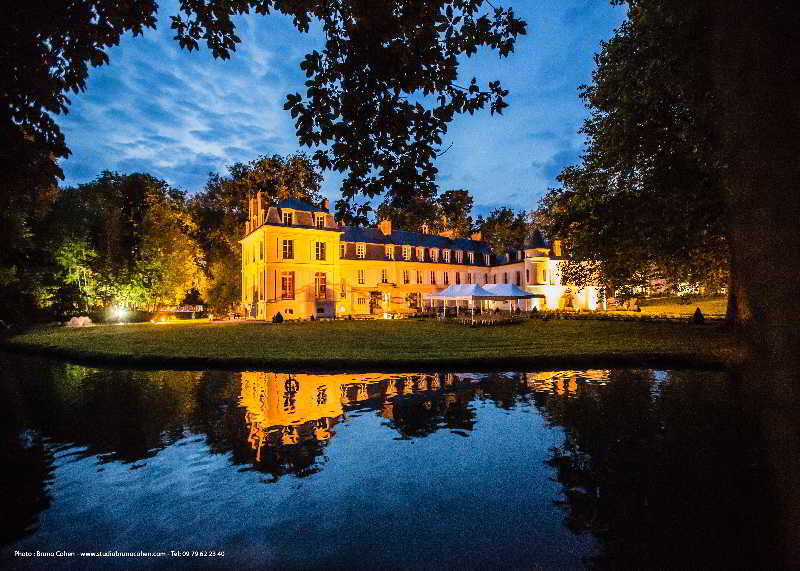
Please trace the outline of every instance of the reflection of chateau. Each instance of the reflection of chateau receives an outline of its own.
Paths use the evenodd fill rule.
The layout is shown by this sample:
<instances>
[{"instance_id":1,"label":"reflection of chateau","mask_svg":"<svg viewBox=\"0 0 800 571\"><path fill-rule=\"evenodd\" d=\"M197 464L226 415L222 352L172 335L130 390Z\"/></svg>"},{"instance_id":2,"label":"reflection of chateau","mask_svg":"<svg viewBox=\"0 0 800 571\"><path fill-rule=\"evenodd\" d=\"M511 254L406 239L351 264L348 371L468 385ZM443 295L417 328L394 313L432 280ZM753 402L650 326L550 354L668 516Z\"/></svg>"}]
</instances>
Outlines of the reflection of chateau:
<instances>
[{"instance_id":1,"label":"reflection of chateau","mask_svg":"<svg viewBox=\"0 0 800 571\"><path fill-rule=\"evenodd\" d=\"M292 198L281 201L277 206L267 206L261 192L249 202L249 216L242 241L242 301L248 316L259 319L270 319L279 312L287 319L359 315L381 316L416 312L423 305L423 294L439 293L450 285L467 284L514 284L534 295L535 299L519 302L521 308L555 309L568 307L595 310L597 305L597 287L582 288L562 286L560 269L563 259L559 240L548 245L537 232L519 249L495 254L477 232L469 239L393 229L391 222L384 220L375 228L339 226L328 211L327 201L320 207Z\"/></svg>"},{"instance_id":2,"label":"reflection of chateau","mask_svg":"<svg viewBox=\"0 0 800 571\"><path fill-rule=\"evenodd\" d=\"M289 447L306 442L326 442L332 437L334 426L347 415L348 410L368 406L388 420L402 423L412 421L410 416L442 413L452 406L464 407L468 401L458 394L460 389L477 388L490 377L499 387L510 386L504 376L447 374L332 374L328 375L245 372L241 374L241 406L245 408L245 421L248 427L248 442L256 452L256 461L260 461L264 447L277 448ZM606 370L523 373L518 377L526 391L560 394L574 394L580 382L606 383L610 372ZM422 397L411 401L401 398L406 396Z\"/></svg>"}]
</instances>

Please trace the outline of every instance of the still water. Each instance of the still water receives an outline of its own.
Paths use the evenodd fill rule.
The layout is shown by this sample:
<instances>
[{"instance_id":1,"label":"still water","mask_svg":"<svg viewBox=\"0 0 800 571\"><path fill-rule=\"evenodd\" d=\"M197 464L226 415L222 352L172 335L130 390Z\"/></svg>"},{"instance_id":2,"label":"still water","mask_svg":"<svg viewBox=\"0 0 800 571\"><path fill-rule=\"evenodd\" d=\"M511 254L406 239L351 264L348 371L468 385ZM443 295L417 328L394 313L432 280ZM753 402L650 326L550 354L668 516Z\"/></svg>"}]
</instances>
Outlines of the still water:
<instances>
[{"instance_id":1,"label":"still water","mask_svg":"<svg viewBox=\"0 0 800 571\"><path fill-rule=\"evenodd\" d=\"M770 560L773 520L758 439L728 373L702 371L600 370L487 373L295 374L260 372L110 370L0 353L0 426L2 430L2 525L0 565L33 568L141 567L406 568L639 568L760 567ZM108 557L90 560L76 555L85 551L167 552L163 558ZM76 552L72 557L25 558L13 552ZM179 551L225 552L207 558L172 556Z\"/></svg>"}]
</instances>

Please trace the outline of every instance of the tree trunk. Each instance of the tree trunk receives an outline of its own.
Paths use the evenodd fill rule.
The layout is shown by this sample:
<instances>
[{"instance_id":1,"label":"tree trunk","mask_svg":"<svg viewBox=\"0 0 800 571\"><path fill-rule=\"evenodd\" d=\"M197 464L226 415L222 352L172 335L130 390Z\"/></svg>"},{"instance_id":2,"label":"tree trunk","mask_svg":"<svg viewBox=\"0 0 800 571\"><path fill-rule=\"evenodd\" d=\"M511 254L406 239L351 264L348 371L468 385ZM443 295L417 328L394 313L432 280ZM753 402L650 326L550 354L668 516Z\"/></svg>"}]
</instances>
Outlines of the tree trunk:
<instances>
[{"instance_id":1,"label":"tree trunk","mask_svg":"<svg viewBox=\"0 0 800 571\"><path fill-rule=\"evenodd\" d=\"M737 320L746 324L755 357L744 370L746 380L760 404L762 424L782 518L784 565L800 569L800 386L800 306L798 302L800 270L800 116L800 61L796 47L800 44L800 2L794 0L765 3L754 0L716 0L707 4L711 32L708 60L711 84L716 99L715 142L726 167L724 178L732 254L733 294Z\"/></svg>"}]
</instances>

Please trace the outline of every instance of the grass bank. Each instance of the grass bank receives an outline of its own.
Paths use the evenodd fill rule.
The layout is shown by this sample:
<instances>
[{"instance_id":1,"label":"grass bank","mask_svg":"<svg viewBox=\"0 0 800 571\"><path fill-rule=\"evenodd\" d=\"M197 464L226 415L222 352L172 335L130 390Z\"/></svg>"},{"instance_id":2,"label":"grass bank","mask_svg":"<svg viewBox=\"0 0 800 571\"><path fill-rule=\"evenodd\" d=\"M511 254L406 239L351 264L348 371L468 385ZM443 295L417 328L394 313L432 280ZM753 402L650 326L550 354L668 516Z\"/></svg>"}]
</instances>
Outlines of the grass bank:
<instances>
[{"instance_id":1,"label":"grass bank","mask_svg":"<svg viewBox=\"0 0 800 571\"><path fill-rule=\"evenodd\" d=\"M480 328L430 320L375 320L271 324L250 322L216 323L135 324L72 329L52 328L24 333L6 340L3 345L6 350L51 354L93 364L166 368L214 368L296 370L381 370L454 368L495 369L600 366L691 366L724 367L734 365L743 358L743 351L729 332L718 324L610 322L603 321L527 320L520 324Z\"/></svg>"}]
</instances>

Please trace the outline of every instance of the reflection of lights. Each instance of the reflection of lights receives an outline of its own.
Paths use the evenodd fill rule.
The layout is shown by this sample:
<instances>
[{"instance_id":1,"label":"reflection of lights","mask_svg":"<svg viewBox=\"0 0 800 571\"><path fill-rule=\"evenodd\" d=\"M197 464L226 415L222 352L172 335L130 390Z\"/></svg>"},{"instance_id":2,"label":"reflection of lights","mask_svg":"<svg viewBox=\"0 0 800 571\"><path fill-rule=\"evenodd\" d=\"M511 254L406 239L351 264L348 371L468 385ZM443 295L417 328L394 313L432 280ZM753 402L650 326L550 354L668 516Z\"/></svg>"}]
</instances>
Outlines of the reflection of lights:
<instances>
[{"instance_id":1,"label":"reflection of lights","mask_svg":"<svg viewBox=\"0 0 800 571\"><path fill-rule=\"evenodd\" d=\"M117 307L116 307L112 309L112 316L117 319L120 320L124 319L127 315L127 310L123 308Z\"/></svg>"},{"instance_id":2,"label":"reflection of lights","mask_svg":"<svg viewBox=\"0 0 800 571\"><path fill-rule=\"evenodd\" d=\"M340 314L341 313L345 312L345 306L343 305L341 305L339 309Z\"/></svg>"}]
</instances>

